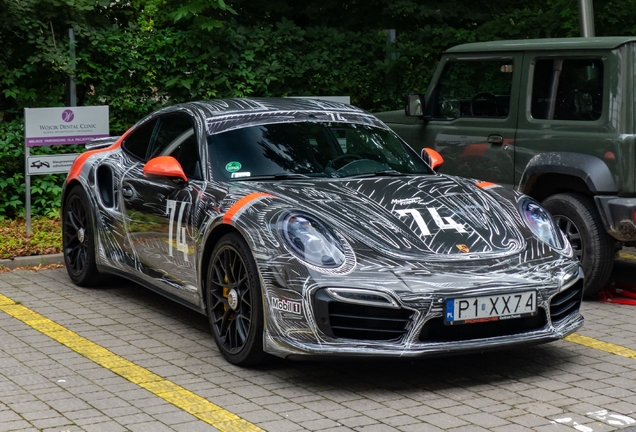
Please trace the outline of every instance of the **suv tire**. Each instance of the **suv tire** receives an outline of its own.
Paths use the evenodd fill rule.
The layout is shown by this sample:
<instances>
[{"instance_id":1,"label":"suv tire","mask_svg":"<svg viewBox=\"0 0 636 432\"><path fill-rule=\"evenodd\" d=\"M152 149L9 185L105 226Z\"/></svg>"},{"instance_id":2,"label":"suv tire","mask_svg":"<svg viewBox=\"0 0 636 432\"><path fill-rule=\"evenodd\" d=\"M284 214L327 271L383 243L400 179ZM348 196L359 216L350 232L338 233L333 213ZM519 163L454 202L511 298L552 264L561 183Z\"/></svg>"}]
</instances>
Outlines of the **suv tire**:
<instances>
[{"instance_id":1,"label":"suv tire","mask_svg":"<svg viewBox=\"0 0 636 432\"><path fill-rule=\"evenodd\" d=\"M590 197L577 193L560 193L549 197L543 201L544 207L551 213L560 229L564 232L572 245L575 255L580 261L585 275L584 298L594 298L607 281L612 271L615 253L614 241L606 232L594 202Z\"/></svg>"}]
</instances>

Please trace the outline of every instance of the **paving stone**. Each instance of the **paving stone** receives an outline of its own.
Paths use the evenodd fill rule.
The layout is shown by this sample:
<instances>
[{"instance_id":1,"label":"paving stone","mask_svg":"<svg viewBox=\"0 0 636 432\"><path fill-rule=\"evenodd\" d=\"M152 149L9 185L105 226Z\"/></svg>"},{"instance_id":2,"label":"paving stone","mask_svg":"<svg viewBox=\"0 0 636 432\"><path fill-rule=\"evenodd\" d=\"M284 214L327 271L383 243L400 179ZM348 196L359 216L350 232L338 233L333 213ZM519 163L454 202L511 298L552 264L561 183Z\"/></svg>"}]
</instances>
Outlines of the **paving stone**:
<instances>
[{"instance_id":1,"label":"paving stone","mask_svg":"<svg viewBox=\"0 0 636 432\"><path fill-rule=\"evenodd\" d=\"M490 430L498 432L572 430L567 426L551 422L553 418L569 413L598 432L605 432L609 427L585 416L588 409L606 409L612 412L629 414L636 411L636 361L561 340L553 344L478 355L397 363L295 362L280 360L250 370L227 364L215 347L204 316L200 316L153 293L129 283L103 290L84 290L71 284L64 271L14 272L0 274L0 291L80 334L161 375L220 406L270 431L320 430L341 431L467 431ZM0 311L0 431L9 426L27 430L55 430L57 426L70 430L205 431L216 429L41 334ZM586 326L580 330L581 334L636 348L636 319L631 308L586 301ZM33 420L29 424L20 413Z\"/></svg>"},{"instance_id":2,"label":"paving stone","mask_svg":"<svg viewBox=\"0 0 636 432\"><path fill-rule=\"evenodd\" d=\"M342 424L349 427L358 429L360 427L378 423L377 421L368 417L364 416L359 416L355 417L351 417L339 420L338 423Z\"/></svg>"},{"instance_id":3,"label":"paving stone","mask_svg":"<svg viewBox=\"0 0 636 432\"><path fill-rule=\"evenodd\" d=\"M407 432L439 432L445 430L438 427L427 423L418 423L420 424L407 425L400 428L402 431Z\"/></svg>"},{"instance_id":4,"label":"paving stone","mask_svg":"<svg viewBox=\"0 0 636 432\"><path fill-rule=\"evenodd\" d=\"M308 430L303 427L293 422L286 420L277 420L273 421L265 422L259 424L260 427L266 431L276 432L280 431L281 432L291 432L293 431Z\"/></svg>"},{"instance_id":5,"label":"paving stone","mask_svg":"<svg viewBox=\"0 0 636 432\"><path fill-rule=\"evenodd\" d=\"M486 413L475 413L473 414L466 414L461 416L461 419L466 421L474 425L482 427L489 429L500 426L505 425L511 423L503 419L494 415Z\"/></svg>"},{"instance_id":6,"label":"paving stone","mask_svg":"<svg viewBox=\"0 0 636 432\"><path fill-rule=\"evenodd\" d=\"M427 422L444 429L448 429L466 425L469 423L461 419L461 418L444 413L436 413L425 416L426 423Z\"/></svg>"},{"instance_id":7,"label":"paving stone","mask_svg":"<svg viewBox=\"0 0 636 432\"><path fill-rule=\"evenodd\" d=\"M314 420L319 419L324 419L324 416L319 413L315 411L311 410L304 408L306 409L301 409L293 411L285 412L284 413L280 411L275 410L273 411L289 420L298 423L306 421Z\"/></svg>"},{"instance_id":8,"label":"paving stone","mask_svg":"<svg viewBox=\"0 0 636 432\"><path fill-rule=\"evenodd\" d=\"M330 411L319 411L322 415L326 417L337 421L342 419L354 417L361 415L359 412L346 408L341 408L343 409L338 409Z\"/></svg>"}]
</instances>

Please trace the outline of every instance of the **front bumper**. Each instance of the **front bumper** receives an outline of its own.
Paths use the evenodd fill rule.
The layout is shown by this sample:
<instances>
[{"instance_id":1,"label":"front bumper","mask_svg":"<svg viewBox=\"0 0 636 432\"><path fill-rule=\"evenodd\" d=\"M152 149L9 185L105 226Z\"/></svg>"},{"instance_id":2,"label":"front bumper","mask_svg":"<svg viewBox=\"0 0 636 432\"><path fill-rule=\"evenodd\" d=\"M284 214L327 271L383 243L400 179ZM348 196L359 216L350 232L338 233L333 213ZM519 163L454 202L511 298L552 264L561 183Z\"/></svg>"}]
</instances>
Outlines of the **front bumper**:
<instances>
[{"instance_id":1,"label":"front bumper","mask_svg":"<svg viewBox=\"0 0 636 432\"><path fill-rule=\"evenodd\" d=\"M387 309L385 314L373 312L374 307L361 308L357 305L346 308L347 303L329 301L322 288L315 289L309 298L302 301L302 308L310 326L303 328L299 319L295 322L285 319L285 312L268 320L267 329L264 336L264 347L267 352L281 357L302 358L310 356L367 357L377 358L388 357L413 357L449 354L505 348L527 344L536 344L558 340L575 331L583 325L583 318L579 312L583 290L583 276L580 268L577 274L560 287L544 288L537 291L538 314L533 317L483 323L446 326L442 325L444 295L434 294L417 298L395 296L400 307ZM347 329L347 320L341 318L363 313L368 315L358 318L355 330ZM393 332L395 337L382 335L383 331L385 335ZM359 328L363 325L369 327L366 331ZM336 308L330 307L328 303L337 304Z\"/></svg>"},{"instance_id":2,"label":"front bumper","mask_svg":"<svg viewBox=\"0 0 636 432\"><path fill-rule=\"evenodd\" d=\"M595 196L595 200L605 228L608 233L617 240L626 242L631 241L636 241L636 198L623 198L615 196Z\"/></svg>"}]
</instances>

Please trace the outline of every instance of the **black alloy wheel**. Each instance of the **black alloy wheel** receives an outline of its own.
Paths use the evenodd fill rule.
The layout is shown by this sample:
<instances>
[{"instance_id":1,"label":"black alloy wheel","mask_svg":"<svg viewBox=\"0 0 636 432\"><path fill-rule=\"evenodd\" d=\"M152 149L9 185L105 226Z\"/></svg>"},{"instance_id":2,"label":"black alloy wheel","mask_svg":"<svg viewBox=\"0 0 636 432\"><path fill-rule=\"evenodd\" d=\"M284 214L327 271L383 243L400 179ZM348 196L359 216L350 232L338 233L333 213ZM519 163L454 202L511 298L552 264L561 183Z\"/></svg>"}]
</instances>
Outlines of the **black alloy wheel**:
<instances>
[{"instance_id":1,"label":"black alloy wheel","mask_svg":"<svg viewBox=\"0 0 636 432\"><path fill-rule=\"evenodd\" d=\"M207 284L207 302L208 316L217 346L228 362L238 365L255 365L264 359L263 344L263 308L260 282L255 263L247 245L240 235L233 233L223 236L213 250L208 271Z\"/></svg>"},{"instance_id":2,"label":"black alloy wheel","mask_svg":"<svg viewBox=\"0 0 636 432\"><path fill-rule=\"evenodd\" d=\"M560 193L549 197L543 201L543 205L552 215L556 223L570 241L575 256L580 262L585 276L584 293L585 298L594 298L603 287L609 278L613 267L615 252L615 243L611 236L607 233L602 222L594 201L588 196L578 193Z\"/></svg>"},{"instance_id":3,"label":"black alloy wheel","mask_svg":"<svg viewBox=\"0 0 636 432\"><path fill-rule=\"evenodd\" d=\"M570 219L563 215L555 215L554 218L556 224L566 236L570 243L573 250L574 256L580 261L582 261L583 255L583 239L579 230L575 223Z\"/></svg>"},{"instance_id":4,"label":"black alloy wheel","mask_svg":"<svg viewBox=\"0 0 636 432\"><path fill-rule=\"evenodd\" d=\"M82 187L78 185L71 190L65 202L62 214L63 246L64 261L70 278L76 285L87 287L95 285L100 277L96 266L94 232L92 219L87 197Z\"/></svg>"}]
</instances>

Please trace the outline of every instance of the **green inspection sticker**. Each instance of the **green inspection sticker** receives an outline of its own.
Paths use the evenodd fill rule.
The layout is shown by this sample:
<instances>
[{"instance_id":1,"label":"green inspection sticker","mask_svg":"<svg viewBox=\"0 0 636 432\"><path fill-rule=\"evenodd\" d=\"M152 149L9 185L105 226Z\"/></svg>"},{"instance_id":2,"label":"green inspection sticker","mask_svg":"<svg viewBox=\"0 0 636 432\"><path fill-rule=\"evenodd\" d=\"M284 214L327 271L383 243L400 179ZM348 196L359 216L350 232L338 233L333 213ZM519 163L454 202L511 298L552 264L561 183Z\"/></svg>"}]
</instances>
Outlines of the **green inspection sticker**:
<instances>
[{"instance_id":1,"label":"green inspection sticker","mask_svg":"<svg viewBox=\"0 0 636 432\"><path fill-rule=\"evenodd\" d=\"M229 172L236 172L240 170L242 166L239 162L230 162L226 165L225 169Z\"/></svg>"}]
</instances>

